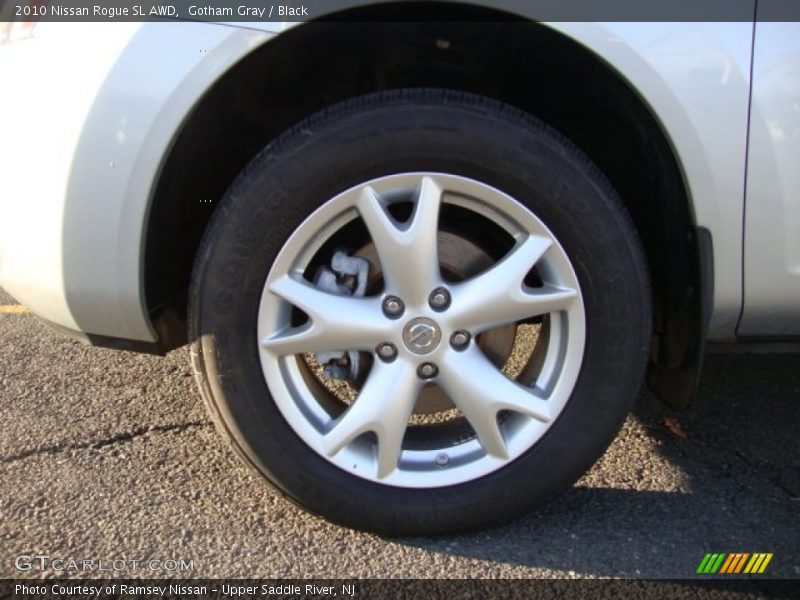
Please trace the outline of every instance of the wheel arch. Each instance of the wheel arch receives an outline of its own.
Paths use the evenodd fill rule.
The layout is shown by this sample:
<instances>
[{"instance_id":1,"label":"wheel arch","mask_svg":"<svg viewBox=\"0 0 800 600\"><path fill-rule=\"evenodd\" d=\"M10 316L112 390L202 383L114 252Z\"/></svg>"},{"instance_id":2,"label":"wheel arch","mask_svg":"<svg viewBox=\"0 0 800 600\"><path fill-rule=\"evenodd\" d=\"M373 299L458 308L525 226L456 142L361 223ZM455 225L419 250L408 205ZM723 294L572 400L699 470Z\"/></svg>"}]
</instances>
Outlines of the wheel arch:
<instances>
[{"instance_id":1,"label":"wheel arch","mask_svg":"<svg viewBox=\"0 0 800 600\"><path fill-rule=\"evenodd\" d=\"M337 23L313 22L294 27L254 50L219 79L196 105L177 136L156 183L146 229L144 272L146 304L164 350L185 342L187 292L194 255L214 207L239 172L264 145L304 117L333 103L374 91L405 87L445 87L480 94L517 106L555 127L592 159L620 193L643 240L653 281L654 317L649 383L673 407L686 406L694 391L703 348L710 286L703 287L701 246L679 157L655 112L623 76L588 48L562 32L494 10L453 3L420 3L420 23L391 22L391 5L359 8Z\"/></svg>"}]
</instances>

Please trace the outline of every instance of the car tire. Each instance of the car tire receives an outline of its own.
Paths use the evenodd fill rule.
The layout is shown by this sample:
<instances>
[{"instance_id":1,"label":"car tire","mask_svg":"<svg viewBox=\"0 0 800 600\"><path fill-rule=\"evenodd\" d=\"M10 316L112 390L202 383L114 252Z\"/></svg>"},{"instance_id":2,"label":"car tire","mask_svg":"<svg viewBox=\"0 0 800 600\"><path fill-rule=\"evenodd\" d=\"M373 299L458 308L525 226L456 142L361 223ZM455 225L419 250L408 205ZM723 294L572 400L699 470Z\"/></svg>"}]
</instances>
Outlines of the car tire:
<instances>
[{"instance_id":1,"label":"car tire","mask_svg":"<svg viewBox=\"0 0 800 600\"><path fill-rule=\"evenodd\" d=\"M217 207L197 255L190 295L191 354L202 395L219 430L248 465L296 504L339 524L386 534L425 534L481 528L516 518L562 493L596 461L616 434L640 387L651 333L651 299L646 263L637 233L620 198L599 170L563 136L528 114L484 97L446 90L414 89L385 92L352 99L311 116L269 144L243 171Z\"/></svg>"}]
</instances>

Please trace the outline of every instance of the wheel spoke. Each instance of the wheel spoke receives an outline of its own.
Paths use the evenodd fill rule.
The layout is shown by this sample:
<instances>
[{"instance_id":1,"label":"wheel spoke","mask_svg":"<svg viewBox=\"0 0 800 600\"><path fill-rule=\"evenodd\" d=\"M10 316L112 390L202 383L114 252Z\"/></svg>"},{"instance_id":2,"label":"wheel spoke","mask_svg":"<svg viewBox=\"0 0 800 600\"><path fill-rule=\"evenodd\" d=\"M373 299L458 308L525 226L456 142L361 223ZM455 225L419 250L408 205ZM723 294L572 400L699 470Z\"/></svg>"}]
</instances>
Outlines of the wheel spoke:
<instances>
[{"instance_id":1,"label":"wheel spoke","mask_svg":"<svg viewBox=\"0 0 800 600\"><path fill-rule=\"evenodd\" d=\"M476 333L501 325L536 316L567 309L578 296L575 290L550 284L535 288L525 286L523 280L530 270L552 245L552 241L544 237L531 235L519 244L505 257L490 269L474 278L452 287L452 304L449 310L453 327L471 330Z\"/></svg>"},{"instance_id":2,"label":"wheel spoke","mask_svg":"<svg viewBox=\"0 0 800 600\"><path fill-rule=\"evenodd\" d=\"M508 450L497 422L498 411L507 410L522 413L547 424L552 418L550 406L547 401L533 389L522 385L508 378L489 361L478 347L474 347L462 353L451 353L440 366L439 382L470 423L487 453L502 458L508 458Z\"/></svg>"},{"instance_id":3,"label":"wheel spoke","mask_svg":"<svg viewBox=\"0 0 800 600\"><path fill-rule=\"evenodd\" d=\"M378 439L377 456L377 478L384 478L396 469L402 449L402 444L409 417L412 413L421 384L412 365L400 361L390 365L376 362L356 400L344 414L337 419L332 428L324 437L322 441L323 450L329 456L333 456L359 436L367 432L373 432Z\"/></svg>"},{"instance_id":4,"label":"wheel spoke","mask_svg":"<svg viewBox=\"0 0 800 600\"><path fill-rule=\"evenodd\" d=\"M288 327L262 340L263 346L278 355L341 350L358 350L371 351L391 334L391 326L381 313L380 300L376 298L357 298L332 294L324 291L303 280L286 275L280 278L270 285L269 290L276 295L302 310L309 316L309 322L299 327Z\"/></svg>"},{"instance_id":5,"label":"wheel spoke","mask_svg":"<svg viewBox=\"0 0 800 600\"><path fill-rule=\"evenodd\" d=\"M413 213L408 222L399 223L389 213L384 202L372 187L365 188L358 202L358 210L365 222L377 250L387 291L398 295L408 304L419 304L425 302L429 293L440 282L437 242L438 219L442 191L431 177L424 177L421 182L418 196Z\"/></svg>"}]
</instances>

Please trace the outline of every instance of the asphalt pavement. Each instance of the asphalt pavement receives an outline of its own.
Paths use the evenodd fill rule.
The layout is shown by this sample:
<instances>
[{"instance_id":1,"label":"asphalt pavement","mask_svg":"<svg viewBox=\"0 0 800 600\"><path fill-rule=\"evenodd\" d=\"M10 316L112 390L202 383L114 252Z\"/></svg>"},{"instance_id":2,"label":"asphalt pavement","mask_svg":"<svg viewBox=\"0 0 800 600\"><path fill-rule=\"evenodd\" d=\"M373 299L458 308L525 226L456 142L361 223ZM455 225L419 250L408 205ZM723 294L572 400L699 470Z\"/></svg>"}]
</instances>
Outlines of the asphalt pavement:
<instances>
[{"instance_id":1,"label":"asphalt pavement","mask_svg":"<svg viewBox=\"0 0 800 600\"><path fill-rule=\"evenodd\" d=\"M239 462L210 424L196 390L185 347L162 358L84 346L54 333L34 317L18 310L0 311L0 577L103 576L97 572L61 572L48 565L19 571L18 556L44 555L62 560L125 561L125 577L336 577L447 578L612 577L691 578L706 552L767 552L775 554L763 577L800 577L800 354L714 354L707 357L699 397L690 412L673 413L643 390L635 410L606 454L570 491L545 508L506 526L467 535L390 539L337 527L302 511L279 497ZM0 290L0 306L15 302Z\"/></svg>"}]
</instances>

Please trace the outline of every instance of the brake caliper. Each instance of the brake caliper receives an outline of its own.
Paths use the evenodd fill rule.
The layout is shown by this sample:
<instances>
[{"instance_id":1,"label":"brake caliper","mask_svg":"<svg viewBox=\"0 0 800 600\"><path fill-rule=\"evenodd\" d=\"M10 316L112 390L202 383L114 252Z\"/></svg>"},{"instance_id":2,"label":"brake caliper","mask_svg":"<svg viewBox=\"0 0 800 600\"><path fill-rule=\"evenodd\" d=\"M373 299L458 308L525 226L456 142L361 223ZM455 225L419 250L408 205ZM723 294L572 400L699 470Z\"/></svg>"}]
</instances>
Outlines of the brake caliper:
<instances>
[{"instance_id":1,"label":"brake caliper","mask_svg":"<svg viewBox=\"0 0 800 600\"><path fill-rule=\"evenodd\" d=\"M350 256L345 250L337 250L334 254L331 261L331 268L322 267L318 270L314 279L314 283L323 290L336 294L363 297L365 293L368 279L369 263L366 259L355 256ZM323 365L324 376L335 379L356 380L359 374L360 358L358 351L331 351L315 353L315 358L319 364Z\"/></svg>"}]
</instances>

